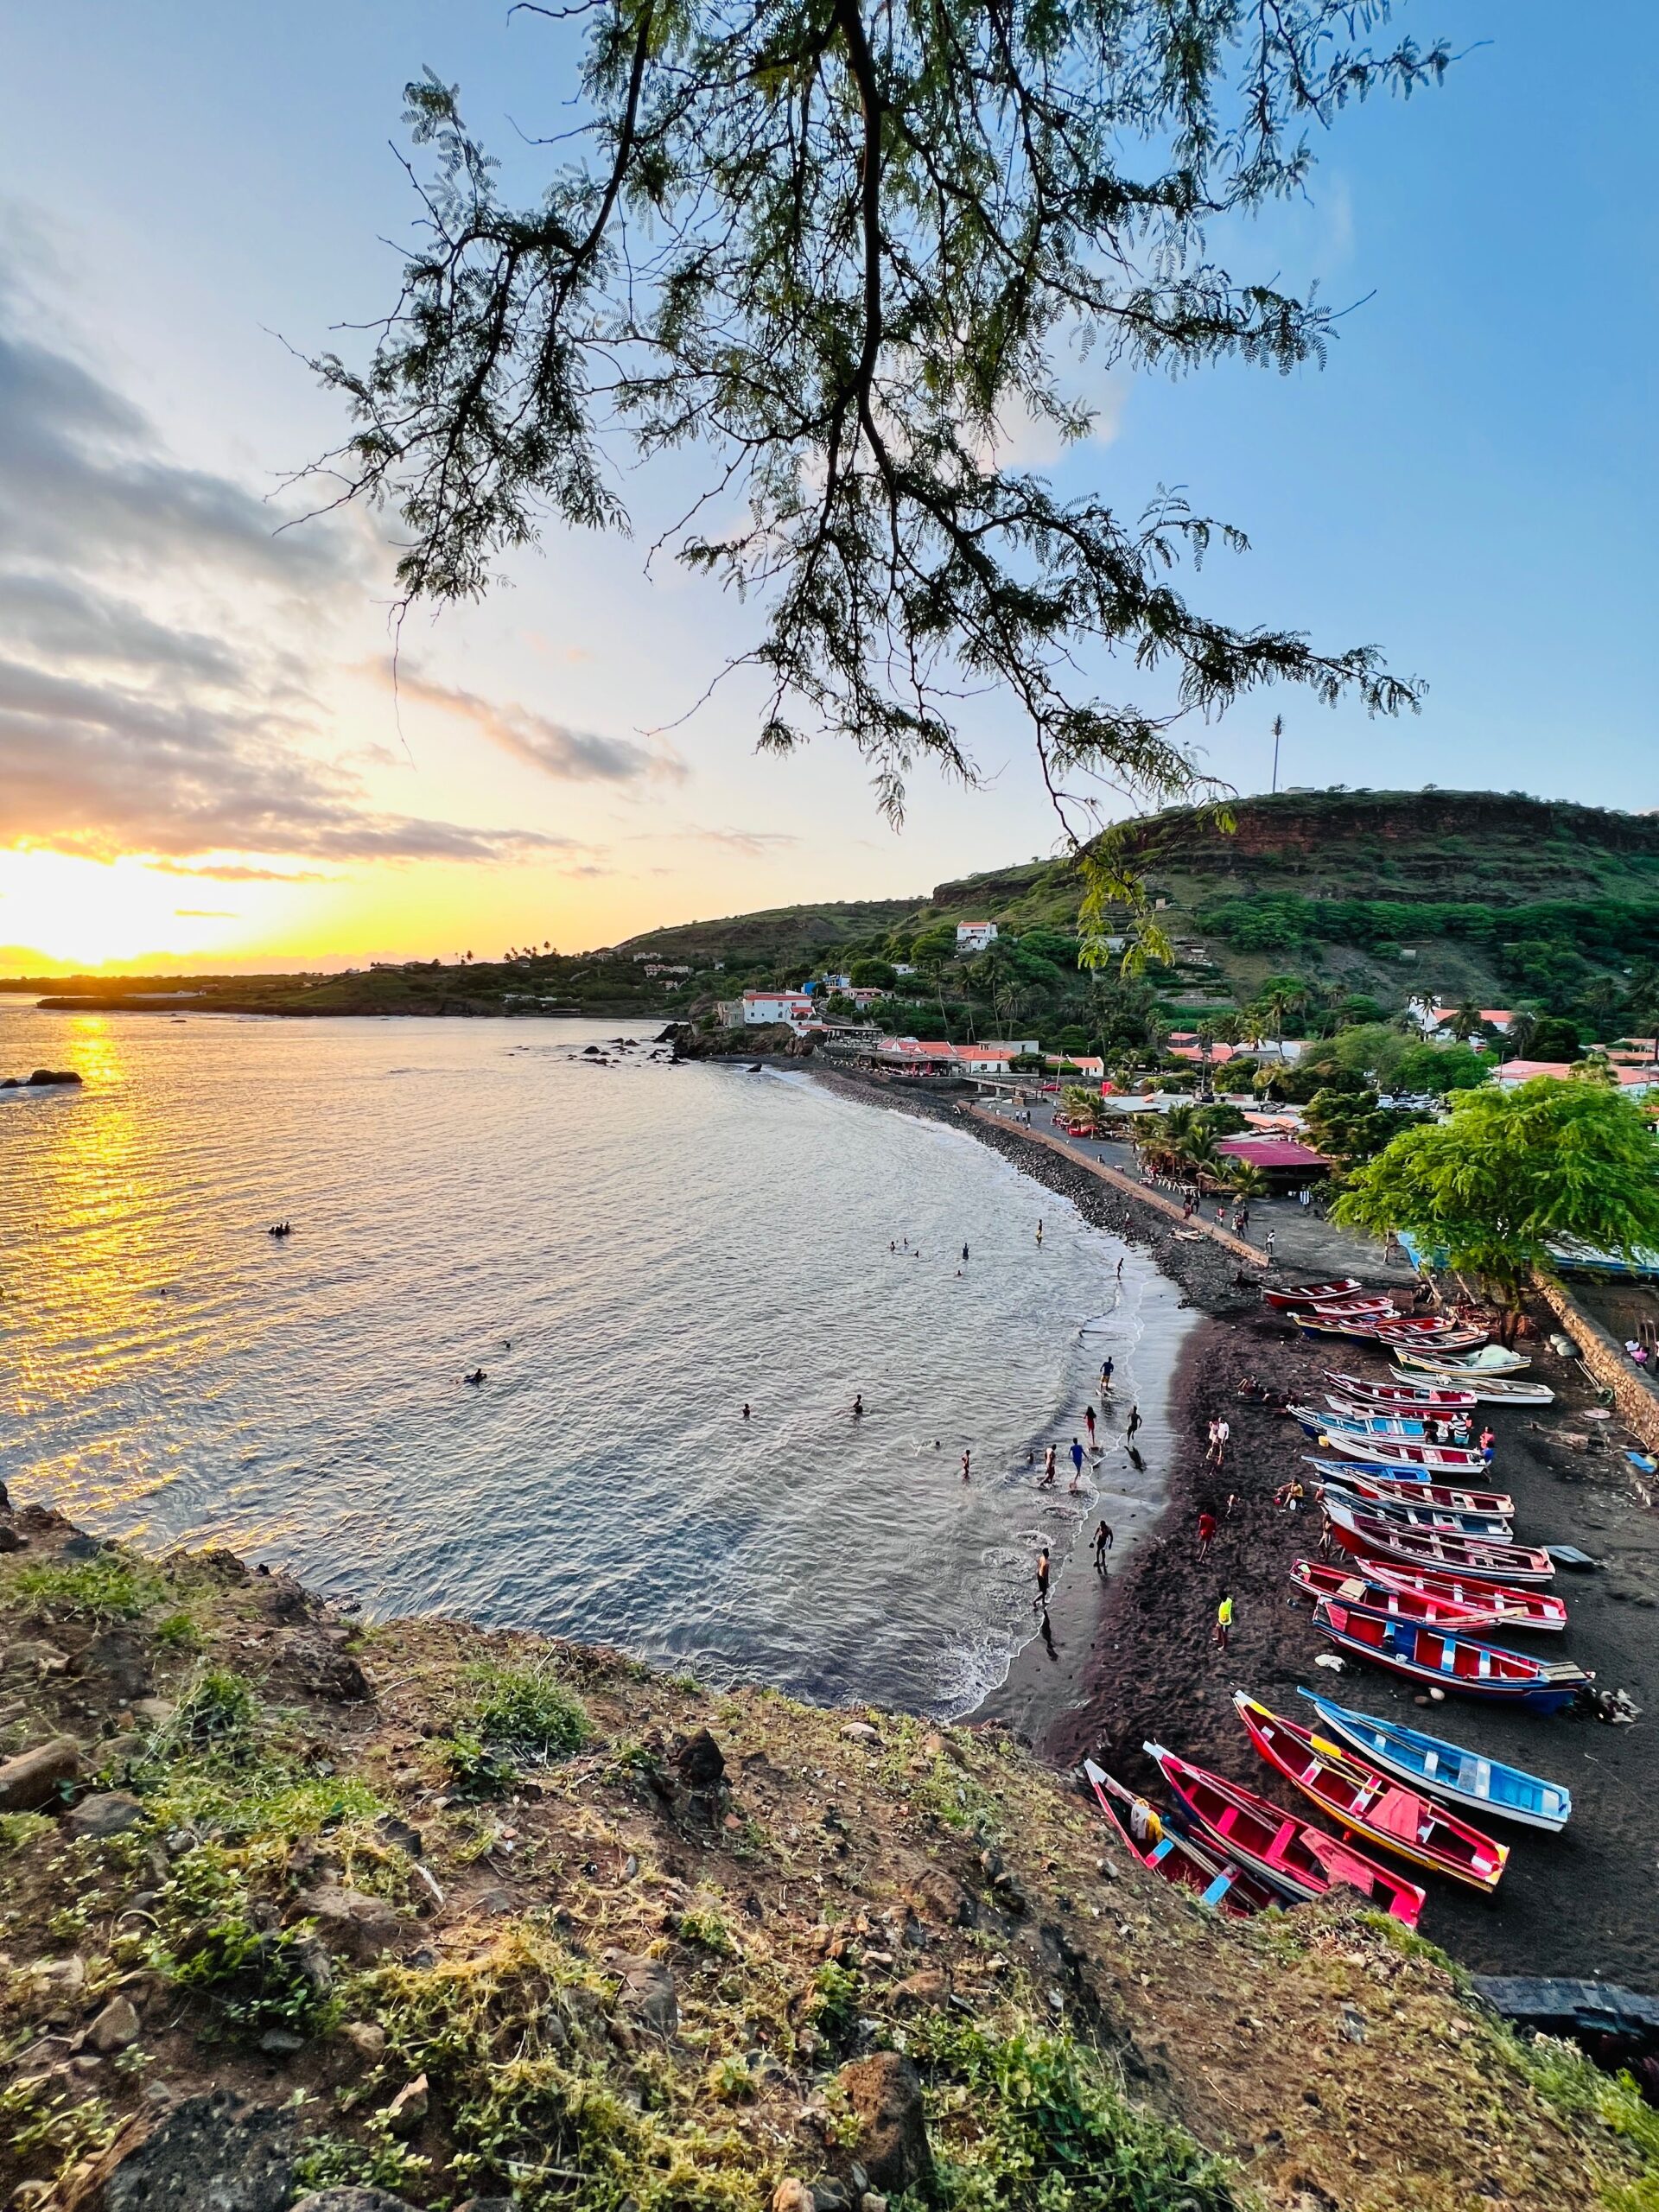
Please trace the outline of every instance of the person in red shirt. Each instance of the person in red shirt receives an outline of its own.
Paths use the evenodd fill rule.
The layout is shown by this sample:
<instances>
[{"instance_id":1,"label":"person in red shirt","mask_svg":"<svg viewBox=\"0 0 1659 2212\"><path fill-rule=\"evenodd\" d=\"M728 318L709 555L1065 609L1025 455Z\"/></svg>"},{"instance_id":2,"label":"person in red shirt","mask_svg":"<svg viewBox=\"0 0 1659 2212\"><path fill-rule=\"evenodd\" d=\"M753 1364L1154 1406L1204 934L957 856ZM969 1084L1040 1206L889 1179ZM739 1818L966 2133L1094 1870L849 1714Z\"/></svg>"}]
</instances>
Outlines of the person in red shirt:
<instances>
[{"instance_id":1,"label":"person in red shirt","mask_svg":"<svg viewBox=\"0 0 1659 2212\"><path fill-rule=\"evenodd\" d=\"M1202 1560L1217 1530L1217 1523L1212 1512L1207 1509L1199 1511L1198 1523L1198 1556Z\"/></svg>"}]
</instances>

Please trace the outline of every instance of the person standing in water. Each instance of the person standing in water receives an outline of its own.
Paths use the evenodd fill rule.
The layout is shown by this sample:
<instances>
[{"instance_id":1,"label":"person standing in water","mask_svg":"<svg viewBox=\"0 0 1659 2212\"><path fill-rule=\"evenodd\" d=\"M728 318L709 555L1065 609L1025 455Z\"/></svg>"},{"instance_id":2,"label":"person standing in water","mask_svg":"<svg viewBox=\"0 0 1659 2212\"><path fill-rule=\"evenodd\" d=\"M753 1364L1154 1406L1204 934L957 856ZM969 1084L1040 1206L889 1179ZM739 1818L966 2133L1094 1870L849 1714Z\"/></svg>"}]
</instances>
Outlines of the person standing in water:
<instances>
[{"instance_id":1,"label":"person standing in water","mask_svg":"<svg viewBox=\"0 0 1659 2212\"><path fill-rule=\"evenodd\" d=\"M1102 1363L1099 1378L1099 1394L1103 1399L1111 1395L1115 1363L1113 1357L1109 1355Z\"/></svg>"},{"instance_id":2,"label":"person standing in water","mask_svg":"<svg viewBox=\"0 0 1659 2212\"><path fill-rule=\"evenodd\" d=\"M1094 1538L1094 1562L1096 1572L1104 1574L1106 1571L1106 1554L1115 1541L1114 1531L1103 1518L1098 1523Z\"/></svg>"},{"instance_id":3,"label":"person standing in water","mask_svg":"<svg viewBox=\"0 0 1659 2212\"><path fill-rule=\"evenodd\" d=\"M745 1402L741 1408L741 1419L746 1421L751 1420L751 1408L748 1402Z\"/></svg>"},{"instance_id":4,"label":"person standing in water","mask_svg":"<svg viewBox=\"0 0 1659 2212\"><path fill-rule=\"evenodd\" d=\"M1131 1443L1142 1424L1137 1404L1132 1403L1128 1418L1126 1426L1126 1439Z\"/></svg>"},{"instance_id":5,"label":"person standing in water","mask_svg":"<svg viewBox=\"0 0 1659 2212\"><path fill-rule=\"evenodd\" d=\"M1057 1448L1052 1442L1046 1446L1043 1475L1039 1487L1052 1486L1056 1479L1057 1467Z\"/></svg>"},{"instance_id":6,"label":"person standing in water","mask_svg":"<svg viewBox=\"0 0 1659 2212\"><path fill-rule=\"evenodd\" d=\"M1092 1451L1096 1442L1096 1417L1094 1407L1090 1404L1085 1408L1084 1420L1089 1446Z\"/></svg>"},{"instance_id":7,"label":"person standing in water","mask_svg":"<svg viewBox=\"0 0 1659 2212\"><path fill-rule=\"evenodd\" d=\"M1044 1237L1044 1229L1042 1220L1039 1217L1036 1226L1035 1239L1038 1246L1041 1246Z\"/></svg>"},{"instance_id":8,"label":"person standing in water","mask_svg":"<svg viewBox=\"0 0 1659 2212\"><path fill-rule=\"evenodd\" d=\"M964 1449L961 1456L961 1479L965 1484L970 1481L971 1453L969 1449Z\"/></svg>"},{"instance_id":9,"label":"person standing in water","mask_svg":"<svg viewBox=\"0 0 1659 2212\"><path fill-rule=\"evenodd\" d=\"M861 1394L856 1394L851 1409L851 1415L855 1420L862 1419L864 1412Z\"/></svg>"},{"instance_id":10,"label":"person standing in water","mask_svg":"<svg viewBox=\"0 0 1659 2212\"><path fill-rule=\"evenodd\" d=\"M1084 1448L1079 1440L1074 1436L1070 1450L1070 1454L1074 1468L1074 1478L1072 1486L1074 1490L1081 1476L1084 1458Z\"/></svg>"},{"instance_id":11,"label":"person standing in water","mask_svg":"<svg viewBox=\"0 0 1659 2212\"><path fill-rule=\"evenodd\" d=\"M962 1249L961 1258L964 1263L969 1260L969 1247L965 1242Z\"/></svg>"},{"instance_id":12,"label":"person standing in water","mask_svg":"<svg viewBox=\"0 0 1659 2212\"><path fill-rule=\"evenodd\" d=\"M1046 1614L1047 1611L1050 1575L1050 1555L1046 1545L1039 1552L1036 1567L1037 1594L1036 1605Z\"/></svg>"}]
</instances>

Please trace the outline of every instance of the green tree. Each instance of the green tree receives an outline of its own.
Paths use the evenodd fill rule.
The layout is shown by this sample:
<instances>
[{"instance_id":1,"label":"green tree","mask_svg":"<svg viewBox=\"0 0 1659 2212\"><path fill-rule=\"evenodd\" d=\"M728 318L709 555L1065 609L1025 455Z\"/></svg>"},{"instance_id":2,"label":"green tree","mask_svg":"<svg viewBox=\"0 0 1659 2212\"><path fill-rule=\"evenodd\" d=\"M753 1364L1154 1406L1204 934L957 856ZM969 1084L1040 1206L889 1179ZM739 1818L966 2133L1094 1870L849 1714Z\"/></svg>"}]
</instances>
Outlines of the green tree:
<instances>
[{"instance_id":1,"label":"green tree","mask_svg":"<svg viewBox=\"0 0 1659 2212\"><path fill-rule=\"evenodd\" d=\"M1146 373L1241 362L1286 372L1321 359L1338 326L1324 304L1216 260L1217 242L1252 240L1251 214L1310 188L1313 143L1351 101L1439 82L1450 48L1373 37L1391 1L1090 0L1070 8L963 0L581 0L512 12L578 22L586 46L566 80L524 79L532 133L554 112L559 150L522 206L503 197L501 170L463 122L459 91L428 73L405 95L421 176L418 242L365 358L315 364L354 416L355 431L326 465L341 494L389 503L401 519L405 601L474 597L550 517L576 529L625 528L624 466L677 448L704 468L671 541L680 559L764 612L747 662L764 671L760 743L788 751L818 727L845 739L871 764L880 804L896 817L918 759L972 781L959 700L1001 684L1023 711L1055 806L1074 845L1090 810L1067 799L1080 775L1105 772L1144 797L1172 797L1205 784L1172 716L1096 694L1077 671L1107 659L1162 671L1178 713L1211 717L1264 682L1287 680L1390 713L1416 702L1369 646L1320 652L1293 629L1232 626L1184 602L1170 572L1213 543L1244 541L1166 493L1143 514L1122 514L1093 493L1066 499L1011 457L1006 433L1033 416L1067 443L1087 437L1091 410L1065 390L1068 349ZM1090 856L1096 909L1122 886L1116 846Z\"/></svg>"},{"instance_id":2,"label":"green tree","mask_svg":"<svg viewBox=\"0 0 1659 2212\"><path fill-rule=\"evenodd\" d=\"M1548 1016L1539 1020L1534 1032L1530 1057L1541 1060L1570 1064L1578 1059L1583 1048L1582 1039L1576 1025L1564 1018Z\"/></svg>"},{"instance_id":3,"label":"green tree","mask_svg":"<svg viewBox=\"0 0 1659 2212\"><path fill-rule=\"evenodd\" d=\"M1299 977L1277 976L1266 978L1257 995L1255 1004L1262 1019L1270 1024L1275 1041L1282 1043L1286 1020L1306 1007L1309 995L1307 987Z\"/></svg>"},{"instance_id":4,"label":"green tree","mask_svg":"<svg viewBox=\"0 0 1659 2212\"><path fill-rule=\"evenodd\" d=\"M1630 1260L1638 1249L1659 1250L1659 1146L1636 1104L1601 1081L1540 1077L1509 1090L1478 1090L1457 1096L1448 1121L1407 1131L1354 1176L1332 1211L1337 1222L1379 1234L1405 1230L1429 1249L1444 1249L1452 1266L1473 1272L1507 1309L1512 1325L1533 1270L1547 1264L1549 1242L1568 1236Z\"/></svg>"},{"instance_id":5,"label":"green tree","mask_svg":"<svg viewBox=\"0 0 1659 2212\"><path fill-rule=\"evenodd\" d=\"M1540 1018L1535 1012L1525 1008L1514 1011L1502 1042L1503 1058L1525 1058L1529 1056L1540 1026Z\"/></svg>"},{"instance_id":6,"label":"green tree","mask_svg":"<svg viewBox=\"0 0 1659 2212\"><path fill-rule=\"evenodd\" d=\"M1483 1011L1476 1001L1465 1000L1458 1006L1446 1027L1454 1041L1484 1038L1487 1033Z\"/></svg>"},{"instance_id":7,"label":"green tree","mask_svg":"<svg viewBox=\"0 0 1659 2212\"><path fill-rule=\"evenodd\" d=\"M1255 1201L1266 1196L1268 1189L1268 1179L1261 1168L1254 1163L1240 1158L1234 1158L1224 1172L1227 1186L1236 1198L1247 1201Z\"/></svg>"},{"instance_id":8,"label":"green tree","mask_svg":"<svg viewBox=\"0 0 1659 2212\"><path fill-rule=\"evenodd\" d=\"M1421 1092L1441 1097L1453 1091L1474 1088L1489 1080L1492 1071L1492 1062L1465 1043L1440 1046L1426 1044L1408 1046L1398 1062L1390 1088L1411 1093Z\"/></svg>"},{"instance_id":9,"label":"green tree","mask_svg":"<svg viewBox=\"0 0 1659 2212\"><path fill-rule=\"evenodd\" d=\"M887 990L896 989L899 980L891 964L882 960L873 958L864 958L853 962L848 971L853 986L860 988L872 988Z\"/></svg>"},{"instance_id":10,"label":"green tree","mask_svg":"<svg viewBox=\"0 0 1659 2212\"><path fill-rule=\"evenodd\" d=\"M1408 1109L1381 1109L1376 1092L1321 1090L1307 1103L1304 1122L1309 1140L1317 1149L1346 1170L1378 1154L1402 1130L1421 1122L1424 1116Z\"/></svg>"},{"instance_id":11,"label":"green tree","mask_svg":"<svg viewBox=\"0 0 1659 2212\"><path fill-rule=\"evenodd\" d=\"M1097 1130L1102 1116L1102 1102L1099 1093L1084 1084L1065 1084L1060 1094L1062 1107L1065 1118L1072 1122L1086 1124L1092 1130Z\"/></svg>"}]
</instances>

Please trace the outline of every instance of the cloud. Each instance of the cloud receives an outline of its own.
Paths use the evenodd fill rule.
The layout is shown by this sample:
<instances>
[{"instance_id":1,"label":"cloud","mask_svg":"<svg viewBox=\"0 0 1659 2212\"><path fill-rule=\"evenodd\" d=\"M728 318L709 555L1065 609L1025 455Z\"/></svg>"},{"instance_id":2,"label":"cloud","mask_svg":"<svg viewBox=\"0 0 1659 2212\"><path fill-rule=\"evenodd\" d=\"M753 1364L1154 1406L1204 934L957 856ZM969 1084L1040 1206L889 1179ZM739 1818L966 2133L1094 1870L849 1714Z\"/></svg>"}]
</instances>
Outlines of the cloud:
<instances>
[{"instance_id":1,"label":"cloud","mask_svg":"<svg viewBox=\"0 0 1659 2212\"><path fill-rule=\"evenodd\" d=\"M181 863L152 856L144 864L154 872L179 877L228 882L311 883L332 880L326 871L296 869L284 870L251 865L217 862L204 859Z\"/></svg>"},{"instance_id":2,"label":"cloud","mask_svg":"<svg viewBox=\"0 0 1659 2212\"><path fill-rule=\"evenodd\" d=\"M682 836L749 856L758 856L767 852L799 844L801 839L796 834L736 829L692 828L678 833Z\"/></svg>"},{"instance_id":3,"label":"cloud","mask_svg":"<svg viewBox=\"0 0 1659 2212\"><path fill-rule=\"evenodd\" d=\"M239 918L232 910L192 909L174 909L175 918Z\"/></svg>"},{"instance_id":4,"label":"cloud","mask_svg":"<svg viewBox=\"0 0 1659 2212\"><path fill-rule=\"evenodd\" d=\"M387 683L394 684L399 700L428 705L465 720L498 747L556 780L623 783L664 777L682 781L687 772L679 761L629 741L578 731L516 703L497 704L474 692L439 683L403 663L396 670L387 662L379 671Z\"/></svg>"},{"instance_id":5,"label":"cloud","mask_svg":"<svg viewBox=\"0 0 1659 2212\"><path fill-rule=\"evenodd\" d=\"M0 267L0 846L48 849L105 860L127 852L219 881L313 880L316 873L259 865L288 855L301 862L511 861L552 852L593 858L586 844L522 828L497 829L421 819L375 807L351 761L319 758L327 726L308 685L333 625L367 607L362 531L334 523L284 531L281 510L230 478L179 464L136 406L62 345L40 337ZM567 732L513 708L487 733L556 768L563 746L567 773L626 777L647 772L642 749ZM485 704L457 693L450 702L484 720Z\"/></svg>"}]
</instances>

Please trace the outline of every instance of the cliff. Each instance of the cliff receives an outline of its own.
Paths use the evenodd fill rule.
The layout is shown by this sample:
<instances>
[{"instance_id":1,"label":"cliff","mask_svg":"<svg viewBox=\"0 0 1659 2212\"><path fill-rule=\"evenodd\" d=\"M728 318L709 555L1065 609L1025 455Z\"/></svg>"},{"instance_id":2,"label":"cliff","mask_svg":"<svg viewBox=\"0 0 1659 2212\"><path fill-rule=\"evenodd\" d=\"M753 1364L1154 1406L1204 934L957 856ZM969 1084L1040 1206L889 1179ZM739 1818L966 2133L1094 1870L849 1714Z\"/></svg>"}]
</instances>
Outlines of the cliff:
<instances>
[{"instance_id":1,"label":"cliff","mask_svg":"<svg viewBox=\"0 0 1659 2212\"><path fill-rule=\"evenodd\" d=\"M292 1583L212 1552L149 1561L32 1508L0 1516L4 1956L0 2188L31 2212L130 2212L160 2205L275 2212L323 2190L315 2212L487 2201L617 2212L883 2212L891 2202L995 2212L1217 2212L1263 2203L1313 2212L1652 2204L1656 2118L1564 2045L1519 2043L1465 1997L1455 1970L1422 1943L1349 1904L1225 1923L1125 1860L1088 1803L998 1732L934 1728L897 1713L806 1709L763 1690L719 1691L604 1651L431 1619L360 1626Z\"/></svg>"}]
</instances>

